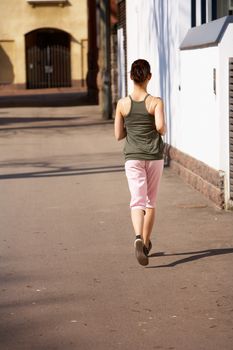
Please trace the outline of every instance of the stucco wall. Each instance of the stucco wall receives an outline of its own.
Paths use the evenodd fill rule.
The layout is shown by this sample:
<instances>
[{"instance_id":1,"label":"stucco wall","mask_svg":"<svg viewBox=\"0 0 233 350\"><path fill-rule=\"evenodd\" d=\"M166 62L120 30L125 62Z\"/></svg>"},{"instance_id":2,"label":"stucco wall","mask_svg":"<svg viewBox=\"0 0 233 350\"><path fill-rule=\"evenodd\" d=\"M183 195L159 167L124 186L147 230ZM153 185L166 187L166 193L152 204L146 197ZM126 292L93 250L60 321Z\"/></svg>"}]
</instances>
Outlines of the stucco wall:
<instances>
[{"instance_id":1,"label":"stucco wall","mask_svg":"<svg viewBox=\"0 0 233 350\"><path fill-rule=\"evenodd\" d=\"M177 1L161 0L127 0L127 38L128 42L127 53L127 69L129 73L132 62L138 58L145 58L150 62L153 76L148 86L149 93L160 96L164 98L168 128L168 132L165 138L166 142L183 153L182 157L186 155L197 161L196 166L200 164L208 166L220 177L223 171L225 181L224 192L226 204L229 199L229 77L229 57L233 57L233 48L232 44L233 32L233 24L229 25L221 41L218 46L199 49L180 51L179 47L191 25L191 1L181 0ZM216 94L213 88L213 80L214 68L216 72ZM133 85L129 78L128 91L132 91ZM197 1L198 9L201 2Z\"/></svg>"},{"instance_id":2,"label":"stucco wall","mask_svg":"<svg viewBox=\"0 0 233 350\"><path fill-rule=\"evenodd\" d=\"M219 72L218 47L209 47L211 48L189 50L181 51L181 112L177 117L176 121L177 125L175 147L214 168L218 170L220 165L219 144L219 112L218 99L213 90L213 69L215 68L218 76ZM217 89L219 92L219 85Z\"/></svg>"},{"instance_id":3,"label":"stucco wall","mask_svg":"<svg viewBox=\"0 0 233 350\"><path fill-rule=\"evenodd\" d=\"M191 10L190 5L190 1L182 0L177 1L163 0L126 0L127 24L127 71L129 72L133 61L138 58L145 58L150 62L152 71L152 78L148 86L149 93L163 97L165 104L168 128L168 132L164 140L171 144L176 137L176 128L175 121L179 112L180 105L179 102L180 68L179 48L180 44L190 26ZM128 78L128 92L132 91L132 82Z\"/></svg>"},{"instance_id":4,"label":"stucco wall","mask_svg":"<svg viewBox=\"0 0 233 350\"><path fill-rule=\"evenodd\" d=\"M72 36L71 47L71 56L72 80L77 80L81 79L81 39L87 39L87 7L86 0L69 0L70 5L62 7L57 5L36 6L34 7L28 4L26 0L0 0L0 7L1 18L0 25L0 44L6 55L9 55L9 62L13 65L14 77L13 83L18 84L24 84L26 79L25 64L25 34L33 30L46 27L64 30ZM11 47L5 43L11 41ZM84 49L84 56L86 53Z\"/></svg>"},{"instance_id":5,"label":"stucco wall","mask_svg":"<svg viewBox=\"0 0 233 350\"><path fill-rule=\"evenodd\" d=\"M225 177L225 202L227 203L230 197L229 141L229 57L233 57L233 48L232 44L233 30L233 25L231 22L228 26L221 41L217 46L213 47L181 51L181 112L177 120L177 136L176 147L180 150L192 156L213 168L224 173ZM216 95L213 89L213 70L216 69Z\"/></svg>"},{"instance_id":6,"label":"stucco wall","mask_svg":"<svg viewBox=\"0 0 233 350\"><path fill-rule=\"evenodd\" d=\"M219 45L219 59L221 70L219 74L219 127L220 143L219 147L220 151L220 169L225 171L226 175L226 181L225 186L227 190L225 194L227 201L230 197L230 184L229 151L229 89L229 57L233 57L233 47L232 43L233 33L233 23L229 24L227 29L222 40Z\"/></svg>"}]
</instances>

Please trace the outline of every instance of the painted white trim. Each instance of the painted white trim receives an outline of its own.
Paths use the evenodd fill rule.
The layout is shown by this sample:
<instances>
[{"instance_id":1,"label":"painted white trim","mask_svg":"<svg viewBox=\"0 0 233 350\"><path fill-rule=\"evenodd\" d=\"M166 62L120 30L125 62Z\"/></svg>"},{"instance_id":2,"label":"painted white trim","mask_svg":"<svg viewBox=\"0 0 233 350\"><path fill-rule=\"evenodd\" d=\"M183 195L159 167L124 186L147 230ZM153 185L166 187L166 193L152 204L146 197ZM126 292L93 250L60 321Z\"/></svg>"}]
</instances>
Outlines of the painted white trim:
<instances>
[{"instance_id":1,"label":"painted white trim","mask_svg":"<svg viewBox=\"0 0 233 350\"><path fill-rule=\"evenodd\" d=\"M117 30L118 50L117 64L118 66L118 93L120 98L125 97L126 93L125 84L125 58L124 41L124 37L123 28L121 28Z\"/></svg>"},{"instance_id":2,"label":"painted white trim","mask_svg":"<svg viewBox=\"0 0 233 350\"><path fill-rule=\"evenodd\" d=\"M212 21L212 0L207 0L206 5L206 21L208 22Z\"/></svg>"},{"instance_id":3,"label":"painted white trim","mask_svg":"<svg viewBox=\"0 0 233 350\"><path fill-rule=\"evenodd\" d=\"M196 26L202 25L201 24L201 0L196 0Z\"/></svg>"}]
</instances>

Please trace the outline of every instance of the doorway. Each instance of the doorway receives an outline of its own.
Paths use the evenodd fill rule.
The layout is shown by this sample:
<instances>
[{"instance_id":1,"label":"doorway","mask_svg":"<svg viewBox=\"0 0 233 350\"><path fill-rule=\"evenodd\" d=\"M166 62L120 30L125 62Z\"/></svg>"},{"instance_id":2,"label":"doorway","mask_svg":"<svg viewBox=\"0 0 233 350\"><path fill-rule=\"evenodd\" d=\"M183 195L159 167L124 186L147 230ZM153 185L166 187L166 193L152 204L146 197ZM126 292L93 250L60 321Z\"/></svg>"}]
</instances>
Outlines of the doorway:
<instances>
[{"instance_id":1,"label":"doorway","mask_svg":"<svg viewBox=\"0 0 233 350\"><path fill-rule=\"evenodd\" d=\"M26 84L28 89L35 89L65 87L71 87L71 68L70 45L70 35L62 30L47 28L32 31L25 36L26 48L26 68L27 82Z\"/></svg>"}]
</instances>

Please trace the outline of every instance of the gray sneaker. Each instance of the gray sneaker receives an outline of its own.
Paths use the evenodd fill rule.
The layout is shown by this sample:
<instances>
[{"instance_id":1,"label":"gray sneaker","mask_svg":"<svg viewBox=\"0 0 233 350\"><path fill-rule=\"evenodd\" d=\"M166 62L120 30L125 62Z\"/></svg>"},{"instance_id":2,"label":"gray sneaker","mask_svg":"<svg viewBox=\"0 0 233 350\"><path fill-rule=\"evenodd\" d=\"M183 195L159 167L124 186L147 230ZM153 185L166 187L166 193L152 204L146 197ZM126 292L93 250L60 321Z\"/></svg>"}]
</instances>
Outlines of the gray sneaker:
<instances>
[{"instance_id":1,"label":"gray sneaker","mask_svg":"<svg viewBox=\"0 0 233 350\"><path fill-rule=\"evenodd\" d=\"M150 251L152 248L152 244L150 240L149 243L148 247L147 248L144 244L143 250L144 248L144 252L146 256L149 256Z\"/></svg>"},{"instance_id":2,"label":"gray sneaker","mask_svg":"<svg viewBox=\"0 0 233 350\"><path fill-rule=\"evenodd\" d=\"M139 263L140 264L144 266L148 265L149 261L148 257L145 255L144 248L144 244L142 239L140 235L137 235L134 243L135 253L135 255Z\"/></svg>"}]
</instances>

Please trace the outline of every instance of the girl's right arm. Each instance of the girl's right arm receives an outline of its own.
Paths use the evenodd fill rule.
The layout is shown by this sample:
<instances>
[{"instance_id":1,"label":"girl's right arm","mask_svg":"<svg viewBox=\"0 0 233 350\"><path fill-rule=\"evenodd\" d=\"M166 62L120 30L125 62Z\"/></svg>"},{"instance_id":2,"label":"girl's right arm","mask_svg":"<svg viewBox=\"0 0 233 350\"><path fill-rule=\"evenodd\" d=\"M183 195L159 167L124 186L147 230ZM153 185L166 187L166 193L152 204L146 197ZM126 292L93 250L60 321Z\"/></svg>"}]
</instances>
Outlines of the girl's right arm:
<instances>
[{"instance_id":1,"label":"girl's right arm","mask_svg":"<svg viewBox=\"0 0 233 350\"><path fill-rule=\"evenodd\" d=\"M121 111L121 100L119 100L117 104L116 111L115 120L114 124L115 138L119 141L125 138L126 136L126 130L124 124L124 118Z\"/></svg>"}]
</instances>

